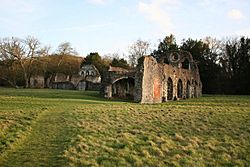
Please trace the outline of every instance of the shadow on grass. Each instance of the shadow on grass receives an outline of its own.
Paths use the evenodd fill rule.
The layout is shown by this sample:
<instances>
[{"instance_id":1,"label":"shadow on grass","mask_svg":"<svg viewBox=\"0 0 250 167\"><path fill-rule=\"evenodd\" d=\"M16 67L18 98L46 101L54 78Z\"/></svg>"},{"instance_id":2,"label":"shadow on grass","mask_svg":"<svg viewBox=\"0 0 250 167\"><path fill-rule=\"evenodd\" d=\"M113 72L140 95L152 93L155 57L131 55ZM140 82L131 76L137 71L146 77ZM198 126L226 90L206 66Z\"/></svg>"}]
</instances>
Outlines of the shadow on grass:
<instances>
[{"instance_id":1,"label":"shadow on grass","mask_svg":"<svg viewBox=\"0 0 250 167\"><path fill-rule=\"evenodd\" d=\"M9 96L39 98L52 99L64 101L71 100L79 100L79 103L93 104L108 103L136 103L131 99L121 99L117 98L107 99L102 96L98 91L85 91L71 90L49 89L23 89L6 88L0 87L0 96ZM225 95L203 95L203 97L199 98L190 99L177 101L175 102L171 102L171 104L180 105L190 105L190 103L193 103L193 105L200 103L209 102L213 105L211 102L218 103L218 102L225 103L225 102L230 103L240 101L244 101L248 104L250 100L250 96L241 96L233 95L235 96ZM169 104L168 102L166 103L161 103L164 104Z\"/></svg>"},{"instance_id":2,"label":"shadow on grass","mask_svg":"<svg viewBox=\"0 0 250 167\"><path fill-rule=\"evenodd\" d=\"M85 100L89 102L87 103L92 103L111 102L122 102L133 103L135 102L131 99L121 99L117 98L107 99L102 96L99 91L84 91L70 90L50 89L20 89L8 88L4 88L0 87L0 95L3 96L19 96L24 97L41 98L52 99L71 100Z\"/></svg>"}]
</instances>

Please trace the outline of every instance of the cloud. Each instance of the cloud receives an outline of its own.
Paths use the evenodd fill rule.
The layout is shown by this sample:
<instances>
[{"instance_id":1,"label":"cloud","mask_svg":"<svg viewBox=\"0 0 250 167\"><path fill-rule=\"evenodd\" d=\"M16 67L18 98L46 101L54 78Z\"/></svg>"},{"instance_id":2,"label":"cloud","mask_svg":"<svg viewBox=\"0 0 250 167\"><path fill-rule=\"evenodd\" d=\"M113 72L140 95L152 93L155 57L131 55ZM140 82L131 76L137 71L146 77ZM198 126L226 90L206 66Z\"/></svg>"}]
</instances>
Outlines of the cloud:
<instances>
[{"instance_id":1,"label":"cloud","mask_svg":"<svg viewBox=\"0 0 250 167\"><path fill-rule=\"evenodd\" d=\"M24 1L16 0L1 0L1 4L0 9L3 10L8 10L12 11L16 13L26 14L30 14L34 12L35 12L36 8L36 6L34 2L29 0L22 0Z\"/></svg>"},{"instance_id":2,"label":"cloud","mask_svg":"<svg viewBox=\"0 0 250 167\"><path fill-rule=\"evenodd\" d=\"M111 27L115 25L115 23L113 22L107 22L105 23L96 24L81 26L74 26L68 27L56 28L52 29L52 28L44 30L39 31L43 33L50 32L60 32L58 31L65 32L86 32L102 30L107 27Z\"/></svg>"},{"instance_id":3,"label":"cloud","mask_svg":"<svg viewBox=\"0 0 250 167\"><path fill-rule=\"evenodd\" d=\"M5 36L7 31L8 32L12 35L20 33L30 31L28 30L35 26L33 26L35 20L40 17L42 16L42 11L38 9L42 7L40 7L40 2L39 0L35 1L29 0L0 0L1 3L0 8L0 31L5 32L4 34Z\"/></svg>"},{"instance_id":4,"label":"cloud","mask_svg":"<svg viewBox=\"0 0 250 167\"><path fill-rule=\"evenodd\" d=\"M202 6L206 7L210 6L217 3L216 2L215 0L201 0L197 3L200 4Z\"/></svg>"},{"instance_id":5,"label":"cloud","mask_svg":"<svg viewBox=\"0 0 250 167\"><path fill-rule=\"evenodd\" d=\"M245 19L245 17L241 11L237 9L231 9L228 13L228 17L231 19L236 20L240 20Z\"/></svg>"},{"instance_id":6,"label":"cloud","mask_svg":"<svg viewBox=\"0 0 250 167\"><path fill-rule=\"evenodd\" d=\"M92 4L101 5L105 4L106 0L88 0L88 2Z\"/></svg>"},{"instance_id":7,"label":"cloud","mask_svg":"<svg viewBox=\"0 0 250 167\"><path fill-rule=\"evenodd\" d=\"M140 1L138 5L139 11L144 14L147 19L159 25L161 28L162 29L166 31L170 31L172 30L174 26L169 14L167 13L165 8L163 7L166 6L175 6L179 4L179 1L177 0L152 0L148 3Z\"/></svg>"},{"instance_id":8,"label":"cloud","mask_svg":"<svg viewBox=\"0 0 250 167\"><path fill-rule=\"evenodd\" d=\"M198 2L201 3L199 4L206 6L210 5L212 1L210 0L202 0Z\"/></svg>"},{"instance_id":9,"label":"cloud","mask_svg":"<svg viewBox=\"0 0 250 167\"><path fill-rule=\"evenodd\" d=\"M229 3L234 0L199 0L198 3L198 5L200 5L204 7L218 6L218 4L222 4Z\"/></svg>"}]
</instances>

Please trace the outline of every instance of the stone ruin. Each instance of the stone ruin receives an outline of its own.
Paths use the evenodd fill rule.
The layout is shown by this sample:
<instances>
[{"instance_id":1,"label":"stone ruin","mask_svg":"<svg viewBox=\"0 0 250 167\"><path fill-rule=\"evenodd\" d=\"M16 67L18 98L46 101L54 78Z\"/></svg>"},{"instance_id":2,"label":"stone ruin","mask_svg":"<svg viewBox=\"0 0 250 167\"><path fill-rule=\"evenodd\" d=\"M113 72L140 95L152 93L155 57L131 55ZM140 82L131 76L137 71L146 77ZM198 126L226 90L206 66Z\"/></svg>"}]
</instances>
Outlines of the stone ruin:
<instances>
[{"instance_id":1,"label":"stone ruin","mask_svg":"<svg viewBox=\"0 0 250 167\"><path fill-rule=\"evenodd\" d=\"M159 103L168 101L184 99L189 98L194 98L198 97L202 95L202 85L197 64L193 59L191 53L183 51L178 52L172 52L157 60L152 56L145 56L139 59L136 69L132 70L127 70L120 68L114 67L110 67L109 71L103 80L103 89L104 97L109 98L132 98L135 102L146 103Z\"/></svg>"},{"instance_id":2,"label":"stone ruin","mask_svg":"<svg viewBox=\"0 0 250 167\"><path fill-rule=\"evenodd\" d=\"M36 74L30 78L30 87L33 88L42 88L63 89L68 89L75 90L73 89L80 90L96 90L94 91L100 90L101 84L101 76L98 70L95 66L90 64L85 64L87 65L82 66L79 71L78 74L71 75L67 75L62 73L56 73L54 76L52 75L46 78L45 79L45 75L40 75Z\"/></svg>"}]
</instances>

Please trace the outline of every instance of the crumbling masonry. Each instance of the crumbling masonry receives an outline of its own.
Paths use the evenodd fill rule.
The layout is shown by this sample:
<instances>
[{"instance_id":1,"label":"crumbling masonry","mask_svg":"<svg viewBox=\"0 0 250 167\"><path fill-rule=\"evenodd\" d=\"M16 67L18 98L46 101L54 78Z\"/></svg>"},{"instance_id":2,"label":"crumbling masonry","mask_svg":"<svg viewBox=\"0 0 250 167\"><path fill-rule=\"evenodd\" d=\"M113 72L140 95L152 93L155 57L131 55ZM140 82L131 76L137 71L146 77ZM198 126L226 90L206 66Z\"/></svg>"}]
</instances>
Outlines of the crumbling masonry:
<instances>
[{"instance_id":1,"label":"crumbling masonry","mask_svg":"<svg viewBox=\"0 0 250 167\"><path fill-rule=\"evenodd\" d=\"M120 98L133 98L135 102L146 103L159 103L168 101L175 100L198 97L202 95L202 84L200 78L199 71L196 63L193 59L191 53L182 51L184 52L173 52L168 54L161 58L157 61L154 57L150 56L145 56L139 59L138 65L134 71L124 70L120 68L110 68L106 76L103 81L104 91L104 96L107 98L119 97Z\"/></svg>"}]
</instances>

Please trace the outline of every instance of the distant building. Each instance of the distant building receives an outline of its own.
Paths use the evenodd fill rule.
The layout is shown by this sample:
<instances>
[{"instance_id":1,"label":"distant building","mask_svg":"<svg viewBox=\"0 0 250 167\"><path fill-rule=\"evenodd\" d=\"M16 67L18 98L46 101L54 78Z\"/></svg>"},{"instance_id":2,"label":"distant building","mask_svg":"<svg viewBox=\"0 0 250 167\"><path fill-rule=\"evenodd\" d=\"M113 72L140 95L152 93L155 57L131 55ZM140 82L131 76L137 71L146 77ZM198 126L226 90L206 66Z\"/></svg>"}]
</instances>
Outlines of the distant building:
<instances>
[{"instance_id":1,"label":"distant building","mask_svg":"<svg viewBox=\"0 0 250 167\"><path fill-rule=\"evenodd\" d=\"M78 76L79 74L82 78L78 84L77 89L80 90L99 90L101 85L100 86L101 80L101 76L97 68L93 65L83 65L80 70Z\"/></svg>"},{"instance_id":2,"label":"distant building","mask_svg":"<svg viewBox=\"0 0 250 167\"><path fill-rule=\"evenodd\" d=\"M45 82L44 84L45 80L43 75L37 75L39 74L36 75L31 77L30 80L30 87L33 88L44 88Z\"/></svg>"},{"instance_id":3,"label":"distant building","mask_svg":"<svg viewBox=\"0 0 250 167\"><path fill-rule=\"evenodd\" d=\"M48 87L54 89L69 89L74 90L72 89L83 90L98 90L100 89L101 77L99 72L97 68L93 65L83 65L80 70L78 74L72 75L68 75L61 73L57 73L53 76L51 76L45 79L44 75L36 75L32 76L30 80L30 84L31 88L41 88Z\"/></svg>"}]
</instances>

